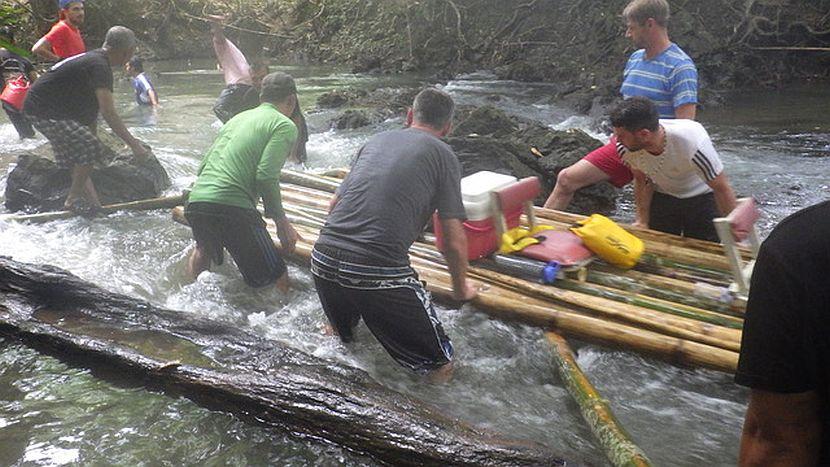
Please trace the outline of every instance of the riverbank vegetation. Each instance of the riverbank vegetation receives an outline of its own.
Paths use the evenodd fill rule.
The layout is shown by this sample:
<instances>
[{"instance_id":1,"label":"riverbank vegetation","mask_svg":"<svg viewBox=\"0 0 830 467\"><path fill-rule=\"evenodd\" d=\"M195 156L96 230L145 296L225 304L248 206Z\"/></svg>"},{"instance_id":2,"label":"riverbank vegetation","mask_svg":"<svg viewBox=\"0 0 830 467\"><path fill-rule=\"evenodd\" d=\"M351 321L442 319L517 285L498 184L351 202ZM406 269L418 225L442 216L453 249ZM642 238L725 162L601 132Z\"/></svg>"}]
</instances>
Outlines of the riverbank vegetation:
<instances>
[{"instance_id":1,"label":"riverbank vegetation","mask_svg":"<svg viewBox=\"0 0 830 467\"><path fill-rule=\"evenodd\" d=\"M558 84L557 94L587 106L593 96L615 95L621 68L632 47L624 35L624 26L620 14L628 0L521 0L506 2L491 0L149 0L141 2L102 0L88 3L85 33L90 43L98 43L109 25L123 24L136 30L143 42L142 54L157 58L184 58L211 55L206 16L215 12L231 15L227 31L249 55L267 55L282 60L349 64L357 71L395 72L417 70L442 70L438 78L460 72L481 69L494 69L500 77L528 81L546 81ZM671 37L694 58L700 71L704 99L714 97L714 91L753 86L778 86L794 81L830 79L830 0L672 0ZM15 20L31 41L47 28L57 14L54 0L5 0L5 10L15 9L23 14Z\"/></svg>"}]
</instances>

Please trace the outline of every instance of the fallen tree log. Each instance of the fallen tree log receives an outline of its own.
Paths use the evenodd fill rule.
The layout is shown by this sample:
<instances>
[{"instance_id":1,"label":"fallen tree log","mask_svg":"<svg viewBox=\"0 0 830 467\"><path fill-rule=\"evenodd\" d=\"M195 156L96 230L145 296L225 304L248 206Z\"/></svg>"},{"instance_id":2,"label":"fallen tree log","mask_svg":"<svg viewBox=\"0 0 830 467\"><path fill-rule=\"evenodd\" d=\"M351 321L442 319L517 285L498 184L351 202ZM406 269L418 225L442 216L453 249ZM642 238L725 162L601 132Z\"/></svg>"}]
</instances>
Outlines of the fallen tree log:
<instances>
[{"instance_id":1,"label":"fallen tree log","mask_svg":"<svg viewBox=\"0 0 830 467\"><path fill-rule=\"evenodd\" d=\"M57 357L123 377L132 377L149 387L160 388L186 396L210 408L222 410L314 440L321 439L395 465L566 465L560 458L539 444L507 440L454 419L412 398L382 387L363 371L328 362L232 326L157 307L143 301L106 291L55 267L28 265L0 256L0 332ZM167 345L146 346L148 339Z\"/></svg>"}]
</instances>

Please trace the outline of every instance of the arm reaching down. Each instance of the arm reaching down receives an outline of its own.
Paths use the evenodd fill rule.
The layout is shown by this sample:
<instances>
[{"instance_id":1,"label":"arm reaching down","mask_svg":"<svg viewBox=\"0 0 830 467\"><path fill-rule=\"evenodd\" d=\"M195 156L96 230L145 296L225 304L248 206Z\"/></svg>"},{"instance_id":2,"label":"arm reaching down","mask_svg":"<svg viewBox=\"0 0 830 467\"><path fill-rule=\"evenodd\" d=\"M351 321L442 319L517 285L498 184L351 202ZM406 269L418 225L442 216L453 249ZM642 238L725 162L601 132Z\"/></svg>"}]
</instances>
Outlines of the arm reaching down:
<instances>
[{"instance_id":1,"label":"arm reaching down","mask_svg":"<svg viewBox=\"0 0 830 467\"><path fill-rule=\"evenodd\" d=\"M447 261L452 280L453 288L453 295L456 300L467 301L471 300L476 297L477 291L467 280L468 257L467 256L467 241L462 222L457 219L441 219L443 232L445 233L445 246L443 254Z\"/></svg>"},{"instance_id":2,"label":"arm reaching down","mask_svg":"<svg viewBox=\"0 0 830 467\"><path fill-rule=\"evenodd\" d=\"M654 185L643 172L636 170L632 170L634 177L634 194L636 214L634 226L644 228L648 228L650 220L650 208L654 191Z\"/></svg>"},{"instance_id":3,"label":"arm reaching down","mask_svg":"<svg viewBox=\"0 0 830 467\"><path fill-rule=\"evenodd\" d=\"M725 174L722 172L707 184L713 189L716 203L720 213L723 216L727 216L734 210L737 204L736 196Z\"/></svg>"},{"instance_id":4,"label":"arm reaching down","mask_svg":"<svg viewBox=\"0 0 830 467\"><path fill-rule=\"evenodd\" d=\"M55 62L60 60L60 58L52 52L52 47L50 42L44 37L42 37L35 43L31 50L34 54L43 59L49 61Z\"/></svg>"},{"instance_id":5,"label":"arm reaching down","mask_svg":"<svg viewBox=\"0 0 830 467\"><path fill-rule=\"evenodd\" d=\"M142 142L132 136L115 110L112 92L108 89L104 88L97 88L96 95L100 111L103 117L115 134L127 144L138 159L142 160L148 156L149 152Z\"/></svg>"}]
</instances>

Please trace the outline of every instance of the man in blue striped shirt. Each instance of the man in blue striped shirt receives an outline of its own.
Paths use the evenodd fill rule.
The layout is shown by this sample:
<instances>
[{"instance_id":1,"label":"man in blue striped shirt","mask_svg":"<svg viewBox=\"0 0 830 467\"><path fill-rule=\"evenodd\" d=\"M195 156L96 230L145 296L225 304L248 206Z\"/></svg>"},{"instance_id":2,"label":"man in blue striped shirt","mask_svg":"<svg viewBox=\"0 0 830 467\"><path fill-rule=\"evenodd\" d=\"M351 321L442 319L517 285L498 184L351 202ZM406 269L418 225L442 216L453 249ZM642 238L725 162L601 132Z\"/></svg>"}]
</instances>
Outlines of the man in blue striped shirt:
<instances>
[{"instance_id":1,"label":"man in blue striped shirt","mask_svg":"<svg viewBox=\"0 0 830 467\"><path fill-rule=\"evenodd\" d=\"M669 39L667 26L670 16L670 9L666 0L632 0L622 12L627 26L626 35L638 49L630 57L624 71L621 93L625 99L637 96L646 97L654 101L658 108L660 118L694 119L696 115L697 93L697 71L694 64L687 54ZM617 140L613 135L608 144L597 149L575 164L558 173L556 186L545 204L546 209L566 209L577 189L607 180L619 189L632 181L632 173L619 159L616 149Z\"/></svg>"}]
</instances>

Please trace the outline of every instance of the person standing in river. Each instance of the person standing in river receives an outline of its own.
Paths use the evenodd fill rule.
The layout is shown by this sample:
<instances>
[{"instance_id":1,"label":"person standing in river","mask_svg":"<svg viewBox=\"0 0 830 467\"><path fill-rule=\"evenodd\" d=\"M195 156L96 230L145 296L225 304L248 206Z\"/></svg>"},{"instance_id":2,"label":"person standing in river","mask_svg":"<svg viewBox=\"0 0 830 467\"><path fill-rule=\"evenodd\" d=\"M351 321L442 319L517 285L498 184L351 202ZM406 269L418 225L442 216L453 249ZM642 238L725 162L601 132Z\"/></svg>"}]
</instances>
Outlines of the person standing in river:
<instances>
[{"instance_id":1,"label":"person standing in river","mask_svg":"<svg viewBox=\"0 0 830 467\"><path fill-rule=\"evenodd\" d=\"M696 121L684 119L658 119L658 107L646 97L634 97L623 101L611 111L610 118L616 140L618 157L631 169L634 177L634 196L636 211L636 226L708 241L719 241L712 221L716 217L728 215L736 206L737 200L725 173L722 162L703 126Z\"/></svg>"},{"instance_id":2,"label":"person standing in river","mask_svg":"<svg viewBox=\"0 0 830 467\"><path fill-rule=\"evenodd\" d=\"M262 79L269 71L269 67L263 59L256 59L250 65L245 56L224 34L223 23L226 17L215 15L210 15L211 24L212 42L216 57L222 70L226 87L221 92L213 108L214 113L223 124L239 113L256 107L260 104L259 93ZM307 159L306 144L308 140L308 130L306 121L298 101L290 117L299 131L297 140L289 158L298 163L304 163Z\"/></svg>"},{"instance_id":3,"label":"person standing in river","mask_svg":"<svg viewBox=\"0 0 830 467\"><path fill-rule=\"evenodd\" d=\"M32 64L27 60L21 56L1 46L0 47L0 91L4 90L7 82L21 77L26 82L31 83L35 81L37 75ZM21 109L3 100L2 107L15 128L21 140L35 137L34 129L31 124L26 118ZM15 43L14 34L9 26L0 28L0 39L13 46Z\"/></svg>"},{"instance_id":4,"label":"person standing in river","mask_svg":"<svg viewBox=\"0 0 830 467\"><path fill-rule=\"evenodd\" d=\"M453 347L436 315L430 297L409 263L408 250L418 237L436 209L446 236L446 256L456 300L471 300L477 293L467 281L467 242L462 223L466 216L460 192L461 165L451 148L439 139L450 132L455 104L449 95L434 88L427 88L417 95L407 117L408 128L384 132L375 136L360 149L349 173L332 200L330 214L312 253L311 267L320 300L329 323L343 342L353 341L353 329L361 318L390 355L401 365L440 381L449 380L452 370Z\"/></svg>"},{"instance_id":5,"label":"person standing in river","mask_svg":"<svg viewBox=\"0 0 830 467\"><path fill-rule=\"evenodd\" d=\"M260 106L240 113L225 124L211 147L203 159L185 209L185 216L191 226L196 245L188 260L188 272L192 279L210 267L211 263L223 264L224 248L229 251L247 284L253 287L262 287L275 283L280 292L287 292L289 288L287 268L266 228L266 224L257 210L257 201L261 199L265 209L265 216L274 220L283 252L291 254L299 237L287 219L282 206L279 179L282 168L297 137L297 128L289 117L297 104L295 83L292 77L283 73L272 73L264 77L260 89Z\"/></svg>"},{"instance_id":6,"label":"person standing in river","mask_svg":"<svg viewBox=\"0 0 830 467\"><path fill-rule=\"evenodd\" d=\"M747 307L738 367L735 382L752 389L743 429L739 460L740 466L787 466L830 465L830 361L830 240L830 200L792 214L776 227L762 245L754 267Z\"/></svg>"},{"instance_id":7,"label":"person standing in river","mask_svg":"<svg viewBox=\"0 0 830 467\"><path fill-rule=\"evenodd\" d=\"M670 41L667 28L670 15L670 8L666 0L632 0L622 12L627 26L626 35L638 49L630 56L623 74L623 81L620 91L625 99L637 96L647 97L657 104L661 119L695 119L697 101L697 70L691 58L678 46ZM553 191L545 203L544 208L563 210L567 208L577 190L607 180L619 189L634 180L632 173L619 159L616 148L618 140L612 135L609 143L595 150L573 165L560 171Z\"/></svg>"},{"instance_id":8,"label":"person standing in river","mask_svg":"<svg viewBox=\"0 0 830 467\"><path fill-rule=\"evenodd\" d=\"M80 33L80 28L85 20L85 13L83 0L58 0L60 21L54 25L48 33L37 41L32 48L32 52L39 57L50 62L54 62L86 52L86 47Z\"/></svg>"},{"instance_id":9,"label":"person standing in river","mask_svg":"<svg viewBox=\"0 0 830 467\"><path fill-rule=\"evenodd\" d=\"M24 114L51 143L58 166L69 169L72 181L64 208L76 211L94 211L101 205L90 175L96 162L103 162L110 156L111 150L104 145L97 136L97 121L99 110L114 133L128 145L137 159L144 160L150 152L142 142L132 136L114 108L112 66L121 67L133 56L136 44L135 34L124 26L114 26L107 31L102 48L68 58L56 64L36 81L28 92L24 105Z\"/></svg>"}]
</instances>

